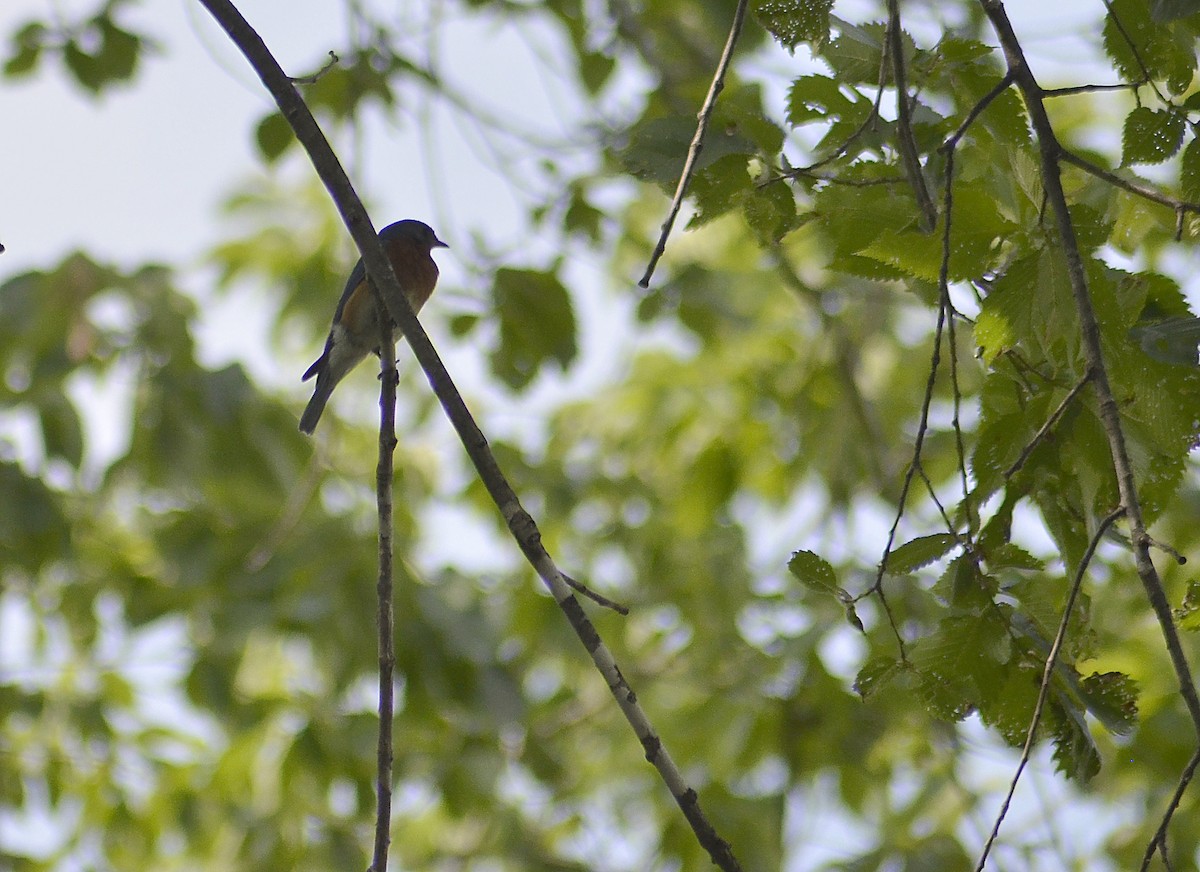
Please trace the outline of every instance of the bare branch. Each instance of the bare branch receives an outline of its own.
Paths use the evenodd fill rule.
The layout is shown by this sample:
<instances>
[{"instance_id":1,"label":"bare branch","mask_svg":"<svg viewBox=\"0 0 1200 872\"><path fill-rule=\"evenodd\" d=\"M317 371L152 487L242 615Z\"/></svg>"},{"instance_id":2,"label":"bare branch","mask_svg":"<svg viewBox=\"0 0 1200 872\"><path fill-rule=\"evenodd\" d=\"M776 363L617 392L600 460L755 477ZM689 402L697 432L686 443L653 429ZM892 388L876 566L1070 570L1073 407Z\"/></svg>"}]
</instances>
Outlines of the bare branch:
<instances>
[{"instance_id":1,"label":"bare branch","mask_svg":"<svg viewBox=\"0 0 1200 872\"><path fill-rule=\"evenodd\" d=\"M667 218L663 223L660 236L643 276L637 284L647 289L657 263L665 251L666 244L687 192L718 96L724 87L724 82L734 49L743 25L749 0L739 0L723 53L718 63L713 79L698 116L698 125L690 145L688 152Z\"/></svg>"},{"instance_id":2,"label":"bare branch","mask_svg":"<svg viewBox=\"0 0 1200 872\"><path fill-rule=\"evenodd\" d=\"M1043 90L1044 96L1049 98L1076 95L1085 93L1108 92L1128 90L1134 91L1147 84L1149 80L1144 79L1129 83L1103 84L1088 84L1048 89Z\"/></svg>"},{"instance_id":3,"label":"bare branch","mask_svg":"<svg viewBox=\"0 0 1200 872\"><path fill-rule=\"evenodd\" d=\"M1090 541L1077 569L1067 598L1057 632L1045 663L1038 695L1018 764L991 832L986 842L976 867L976 872L982 872L1011 802L1021 775L1028 761L1049 690L1055 665L1065 637L1082 580L1100 542L1109 527L1123 514L1124 510L1119 507L1103 520Z\"/></svg>"}]
</instances>

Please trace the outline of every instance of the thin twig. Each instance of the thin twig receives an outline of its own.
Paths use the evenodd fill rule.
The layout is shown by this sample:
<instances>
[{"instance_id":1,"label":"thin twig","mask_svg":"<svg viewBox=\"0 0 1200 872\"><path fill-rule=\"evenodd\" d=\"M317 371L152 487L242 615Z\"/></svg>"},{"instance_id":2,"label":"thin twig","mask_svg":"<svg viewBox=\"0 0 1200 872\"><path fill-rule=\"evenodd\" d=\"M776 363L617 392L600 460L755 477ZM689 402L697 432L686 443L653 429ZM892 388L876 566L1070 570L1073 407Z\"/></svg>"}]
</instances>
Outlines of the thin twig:
<instances>
[{"instance_id":1,"label":"thin twig","mask_svg":"<svg viewBox=\"0 0 1200 872\"><path fill-rule=\"evenodd\" d=\"M1200 213L1200 203L1182 200L1165 194L1149 186L1136 183L1087 160L1064 148L1059 150L1059 158L1105 181L1130 193L1148 200L1171 208L1178 213Z\"/></svg>"},{"instance_id":2,"label":"thin twig","mask_svg":"<svg viewBox=\"0 0 1200 872\"><path fill-rule=\"evenodd\" d=\"M1183 770L1172 798L1154 835L1148 844L1138 872L1147 872L1156 850L1163 859L1165 865L1169 870L1170 864L1167 858L1167 843L1166 838L1169 825L1182 800L1184 794L1194 775L1197 768L1200 764L1200 749L1199 747Z\"/></svg>"},{"instance_id":3,"label":"thin twig","mask_svg":"<svg viewBox=\"0 0 1200 872\"><path fill-rule=\"evenodd\" d=\"M331 50L328 52L329 60L321 68L314 73L306 76L290 78L294 84L314 84L330 70L340 62L340 60L335 52Z\"/></svg>"},{"instance_id":4,"label":"thin twig","mask_svg":"<svg viewBox=\"0 0 1200 872\"><path fill-rule=\"evenodd\" d=\"M969 128L984 110L1002 93L1012 84L1012 77L1009 72L999 81L973 106L957 129L946 140L939 148L940 152L947 153L953 150Z\"/></svg>"},{"instance_id":5,"label":"thin twig","mask_svg":"<svg viewBox=\"0 0 1200 872\"><path fill-rule=\"evenodd\" d=\"M593 590L583 583L564 573L563 578L566 583L577 592L601 606L609 609L623 616L627 616L630 611L629 607L608 598Z\"/></svg>"},{"instance_id":6,"label":"thin twig","mask_svg":"<svg viewBox=\"0 0 1200 872\"><path fill-rule=\"evenodd\" d=\"M1049 433L1070 405L1091 380L1090 371L1072 388L1029 442L1025 445L1017 459L1004 474L1004 479L1009 479L1022 468L1034 450Z\"/></svg>"},{"instance_id":7,"label":"thin twig","mask_svg":"<svg viewBox=\"0 0 1200 872\"><path fill-rule=\"evenodd\" d=\"M886 541L873 584L867 591L877 595L885 609L893 632L898 642L901 659L906 661L906 649L898 627L895 623L884 593L882 581L886 570L887 560L894 544L899 524L902 518L914 475L921 469L920 460L925 436L928 429L928 420L941 359L941 347L945 326L946 306L939 306L930 364L917 432L914 441L913 456L905 475L897 503L897 511Z\"/></svg>"},{"instance_id":8,"label":"thin twig","mask_svg":"<svg viewBox=\"0 0 1200 872\"><path fill-rule=\"evenodd\" d=\"M1014 795L1018 782L1029 760L1034 740L1048 694L1054 670L1069 624L1077 596L1087 569L1103 536L1111 525L1123 514L1124 510L1119 507L1104 519L1090 541L1077 569L1070 589L1056 635L1046 659L1038 695L1018 764L990 834L975 868L976 872L982 872Z\"/></svg>"},{"instance_id":9,"label":"thin twig","mask_svg":"<svg viewBox=\"0 0 1200 872\"><path fill-rule=\"evenodd\" d=\"M888 0L889 17L887 35L891 57L893 81L897 100L897 142L904 167L916 200L920 215L919 227L926 233L932 232L937 222L937 211L930 195L920 160L912 126L911 108L907 91L905 64L899 8L899 0Z\"/></svg>"},{"instance_id":10,"label":"thin twig","mask_svg":"<svg viewBox=\"0 0 1200 872\"><path fill-rule=\"evenodd\" d=\"M664 253L668 239L685 197L701 151L717 98L724 87L724 82L734 49L743 25L749 0L739 0L725 46L707 94L698 115L698 124L689 148L668 215L662 226L660 236L643 276L637 284L647 289L657 263Z\"/></svg>"},{"instance_id":11,"label":"thin twig","mask_svg":"<svg viewBox=\"0 0 1200 872\"><path fill-rule=\"evenodd\" d=\"M755 187L762 188L780 181L796 178L807 178L815 181L838 185L863 188L884 185L904 184L908 178L903 176L883 177L871 179L850 179L811 172L804 168L793 168L758 183Z\"/></svg>"},{"instance_id":12,"label":"thin twig","mask_svg":"<svg viewBox=\"0 0 1200 872\"><path fill-rule=\"evenodd\" d=\"M1146 84L1148 80L1140 80L1135 82L1110 84L1091 84L1045 89L1043 91L1044 96L1049 98L1075 95L1087 93L1121 91L1126 90L1136 90Z\"/></svg>"},{"instance_id":13,"label":"thin twig","mask_svg":"<svg viewBox=\"0 0 1200 872\"><path fill-rule=\"evenodd\" d=\"M361 201L315 119L262 40L229 0L200 0L257 72L296 134L332 198L360 252L368 277L383 297L392 321L400 328L484 484L523 554L540 576L581 641L642 746L647 761L656 768L711 861L725 872L741 871L730 845L719 835L702 810L696 791L689 787L613 657L543 545L540 532L531 516L525 511L437 353L420 324L384 252Z\"/></svg>"},{"instance_id":14,"label":"thin twig","mask_svg":"<svg viewBox=\"0 0 1200 872\"><path fill-rule=\"evenodd\" d=\"M397 442L395 431L396 388L398 383L393 332L382 298L376 290L374 297L380 329L381 390L380 399L381 408L376 483L377 494L379 566L377 587L378 686L377 799L374 845L371 872L386 872L390 835L393 760L394 678L395 657L393 599L393 485L394 452Z\"/></svg>"}]
</instances>

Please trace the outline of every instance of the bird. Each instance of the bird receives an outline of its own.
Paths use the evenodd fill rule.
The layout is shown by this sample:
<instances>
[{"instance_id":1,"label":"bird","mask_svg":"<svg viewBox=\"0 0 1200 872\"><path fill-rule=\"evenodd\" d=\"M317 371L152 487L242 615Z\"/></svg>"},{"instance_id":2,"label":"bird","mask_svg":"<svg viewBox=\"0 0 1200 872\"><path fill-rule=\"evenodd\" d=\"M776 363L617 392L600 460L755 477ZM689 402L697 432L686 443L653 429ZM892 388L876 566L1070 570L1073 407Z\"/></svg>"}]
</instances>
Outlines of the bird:
<instances>
[{"instance_id":1,"label":"bird","mask_svg":"<svg viewBox=\"0 0 1200 872\"><path fill-rule=\"evenodd\" d=\"M371 352L379 355L379 329L376 306L361 257L351 272L334 314L330 331L322 354L302 376L302 382L316 377L315 391L300 419L299 431L312 435L334 389L341 380ZM379 238L413 310L418 312L434 290L439 274L438 268L431 255L434 248L449 248L428 225L418 220L406 219L388 225L379 232Z\"/></svg>"}]
</instances>

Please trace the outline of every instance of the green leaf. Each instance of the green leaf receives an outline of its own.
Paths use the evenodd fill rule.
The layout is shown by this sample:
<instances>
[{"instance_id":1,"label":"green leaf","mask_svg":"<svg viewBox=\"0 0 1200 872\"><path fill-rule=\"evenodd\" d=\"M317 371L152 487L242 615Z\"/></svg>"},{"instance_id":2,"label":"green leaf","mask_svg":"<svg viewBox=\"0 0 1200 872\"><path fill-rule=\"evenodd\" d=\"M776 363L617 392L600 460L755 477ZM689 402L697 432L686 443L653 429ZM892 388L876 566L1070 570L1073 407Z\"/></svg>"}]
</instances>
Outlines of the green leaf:
<instances>
[{"instance_id":1,"label":"green leaf","mask_svg":"<svg viewBox=\"0 0 1200 872\"><path fill-rule=\"evenodd\" d=\"M1138 716L1137 700L1138 696L1136 682L1127 675L1119 672L1095 673L1082 679L1080 686L1080 694L1089 712L1094 716L1109 730L1119 736L1128 736L1137 724Z\"/></svg>"},{"instance_id":2,"label":"green leaf","mask_svg":"<svg viewBox=\"0 0 1200 872\"><path fill-rule=\"evenodd\" d=\"M930 564L943 556L957 544L957 538L948 532L916 538L898 547L888 555L886 569L889 574L898 575L907 574Z\"/></svg>"},{"instance_id":3,"label":"green leaf","mask_svg":"<svg viewBox=\"0 0 1200 872\"><path fill-rule=\"evenodd\" d=\"M544 364L553 361L564 371L573 361L577 353L576 321L568 292L554 273L534 270L504 268L497 271L493 286L493 303L499 326L499 343L490 356L493 370L510 388L525 388L536 376Z\"/></svg>"},{"instance_id":4,"label":"green leaf","mask_svg":"<svg viewBox=\"0 0 1200 872\"><path fill-rule=\"evenodd\" d=\"M773 183L751 189L743 201L743 212L749 225L763 246L768 246L777 242L798 224L795 198L790 186L782 183Z\"/></svg>"},{"instance_id":5,"label":"green leaf","mask_svg":"<svg viewBox=\"0 0 1200 872\"><path fill-rule=\"evenodd\" d=\"M1166 22L1196 14L1200 11L1200 0L1151 0L1150 6L1152 19L1157 22Z\"/></svg>"},{"instance_id":6,"label":"green leaf","mask_svg":"<svg viewBox=\"0 0 1200 872\"><path fill-rule=\"evenodd\" d=\"M748 171L748 159L746 155L735 154L725 156L715 161L709 167L693 176L689 194L695 199L696 211L687 226L691 229L699 227L737 207L751 190L752 180Z\"/></svg>"},{"instance_id":7,"label":"green leaf","mask_svg":"<svg viewBox=\"0 0 1200 872\"><path fill-rule=\"evenodd\" d=\"M838 80L848 84L860 84L879 85L886 26L880 22L857 26L842 22L839 26L840 33L838 37L830 41L819 54L829 64ZM901 36L906 65L911 65L918 50L908 32L902 32Z\"/></svg>"},{"instance_id":8,"label":"green leaf","mask_svg":"<svg viewBox=\"0 0 1200 872\"><path fill-rule=\"evenodd\" d=\"M1200 580L1193 579L1189 581L1184 599L1180 607L1174 611L1174 616L1181 629L1191 632L1200 631Z\"/></svg>"},{"instance_id":9,"label":"green leaf","mask_svg":"<svg viewBox=\"0 0 1200 872\"><path fill-rule=\"evenodd\" d=\"M791 574L804 585L818 592L836 595L840 589L837 584L835 572L830 564L814 552L804 550L800 550L793 553L788 563L788 569Z\"/></svg>"},{"instance_id":10,"label":"green leaf","mask_svg":"<svg viewBox=\"0 0 1200 872\"><path fill-rule=\"evenodd\" d=\"M1127 82L1142 81L1147 74L1153 79L1165 81L1172 93L1181 95L1189 88L1196 66L1196 58L1191 39L1185 30L1177 32L1154 21L1151 16L1149 6L1144 0L1110 0L1103 30L1103 42L1105 50Z\"/></svg>"},{"instance_id":11,"label":"green leaf","mask_svg":"<svg viewBox=\"0 0 1200 872\"><path fill-rule=\"evenodd\" d=\"M49 393L38 402L38 410L46 453L52 457L60 457L77 469L83 461L84 440L81 420L73 404L61 393Z\"/></svg>"},{"instance_id":12,"label":"green leaf","mask_svg":"<svg viewBox=\"0 0 1200 872\"><path fill-rule=\"evenodd\" d=\"M868 660L860 670L854 683L854 689L861 697L865 701L875 693L889 685L905 672L907 668L904 662L892 657L878 655Z\"/></svg>"},{"instance_id":13,"label":"green leaf","mask_svg":"<svg viewBox=\"0 0 1200 872\"><path fill-rule=\"evenodd\" d=\"M696 129L696 120L684 118L660 118L638 124L631 132L628 145L619 152L619 158L629 173L639 179L653 182L672 190L677 183ZM709 134L697 159L696 170L702 170L721 158L731 154L754 155L758 150L752 140L735 132L729 132L715 127L710 127Z\"/></svg>"},{"instance_id":14,"label":"green leaf","mask_svg":"<svg viewBox=\"0 0 1200 872\"><path fill-rule=\"evenodd\" d=\"M855 101L843 94L838 80L822 75L807 75L794 79L789 90L787 120L792 126L798 126L815 121L827 121L842 117L854 108Z\"/></svg>"},{"instance_id":15,"label":"green leaf","mask_svg":"<svg viewBox=\"0 0 1200 872\"><path fill-rule=\"evenodd\" d=\"M281 113L275 112L264 117L256 127L255 136L256 143L260 152L268 163L274 163L287 149L295 140L294 132Z\"/></svg>"},{"instance_id":16,"label":"green leaf","mask_svg":"<svg viewBox=\"0 0 1200 872\"><path fill-rule=\"evenodd\" d=\"M1180 181L1181 193L1184 199L1193 202L1200 201L1200 138L1193 136L1184 149L1181 159L1180 174Z\"/></svg>"},{"instance_id":17,"label":"green leaf","mask_svg":"<svg viewBox=\"0 0 1200 872\"><path fill-rule=\"evenodd\" d=\"M834 0L755 0L752 8L755 15L764 28L774 36L786 49L793 50L800 42L808 42L815 50L821 48L828 39L830 28L830 13Z\"/></svg>"},{"instance_id":18,"label":"green leaf","mask_svg":"<svg viewBox=\"0 0 1200 872\"><path fill-rule=\"evenodd\" d=\"M30 74L35 68L45 46L46 35L47 31L45 25L35 21L26 24L14 33L12 40L13 52L5 63L4 70L5 75L16 78Z\"/></svg>"},{"instance_id":19,"label":"green leaf","mask_svg":"<svg viewBox=\"0 0 1200 872\"><path fill-rule=\"evenodd\" d=\"M995 580L989 576L982 574L972 558L965 554L959 556L952 561L934 587L933 592L955 612L963 612L977 614L992 606L997 587Z\"/></svg>"},{"instance_id":20,"label":"green leaf","mask_svg":"<svg viewBox=\"0 0 1200 872\"><path fill-rule=\"evenodd\" d=\"M1122 143L1122 165L1137 163L1161 163L1174 155L1181 146L1185 128L1185 116L1179 112L1153 110L1147 107L1137 107L1129 113L1125 120Z\"/></svg>"}]
</instances>

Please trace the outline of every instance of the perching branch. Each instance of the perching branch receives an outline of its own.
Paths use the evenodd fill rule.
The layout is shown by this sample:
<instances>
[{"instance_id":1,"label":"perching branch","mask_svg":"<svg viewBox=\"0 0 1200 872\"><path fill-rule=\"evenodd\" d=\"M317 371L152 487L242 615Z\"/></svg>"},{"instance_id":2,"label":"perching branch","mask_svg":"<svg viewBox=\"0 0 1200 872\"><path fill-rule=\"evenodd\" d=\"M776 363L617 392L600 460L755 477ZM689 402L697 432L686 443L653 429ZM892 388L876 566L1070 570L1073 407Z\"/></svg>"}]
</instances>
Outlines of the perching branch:
<instances>
[{"instance_id":1,"label":"perching branch","mask_svg":"<svg viewBox=\"0 0 1200 872\"><path fill-rule=\"evenodd\" d=\"M484 484L525 556L544 582L588 652L645 751L646 759L656 768L713 863L727 872L741 869L728 843L720 837L701 809L697 793L689 787L602 640L543 545L536 524L521 505L411 307L380 244L365 209L319 126L293 85L257 34L229 0L200 0L257 72L296 134L337 207L360 252L368 277L382 296L392 320L399 326Z\"/></svg>"},{"instance_id":2,"label":"perching branch","mask_svg":"<svg viewBox=\"0 0 1200 872\"><path fill-rule=\"evenodd\" d=\"M1119 407L1113 394L1101 345L1100 330L1090 295L1086 270L1062 183L1060 162L1065 156L1044 106L1044 92L1034 78L1001 0L980 0L983 9L996 32L1014 82L1021 89L1040 150L1043 184L1047 201L1056 221L1069 281L1080 321L1082 344L1103 427L1108 441L1122 506L1129 528L1137 572L1159 624L1186 705L1194 727L1200 736L1200 701L1163 585L1150 556L1150 541L1142 514L1140 497L1126 441Z\"/></svg>"},{"instance_id":3,"label":"perching branch","mask_svg":"<svg viewBox=\"0 0 1200 872\"><path fill-rule=\"evenodd\" d=\"M729 34L711 84L698 116L698 125L690 145L668 215L662 226L661 233L644 274L637 284L647 289L657 263L665 251L666 244L685 197L701 151L717 98L724 87L724 82L734 49L743 25L749 0L739 0Z\"/></svg>"},{"instance_id":4,"label":"perching branch","mask_svg":"<svg viewBox=\"0 0 1200 872\"><path fill-rule=\"evenodd\" d=\"M1003 802L975 869L980 872L984 869L991 849L997 837L1022 773L1029 760L1036 732L1041 719L1059 653L1063 644L1083 578L1101 540L1109 528L1123 514L1123 509L1117 509L1108 515L1101 523L1089 543L1077 569L1064 607L1063 614L1044 667L1038 695L1018 764Z\"/></svg>"},{"instance_id":5,"label":"perching branch","mask_svg":"<svg viewBox=\"0 0 1200 872\"><path fill-rule=\"evenodd\" d=\"M395 362L395 341L383 300L376 289L375 301L380 329L380 358L381 362L380 421L376 485L377 491L379 566L377 590L378 677L379 681L377 759L377 805L373 857L371 872L386 872L390 837L392 772L393 768L394 670L395 664L393 596L393 504L394 452L397 442L395 431L396 392L398 377Z\"/></svg>"}]
</instances>

